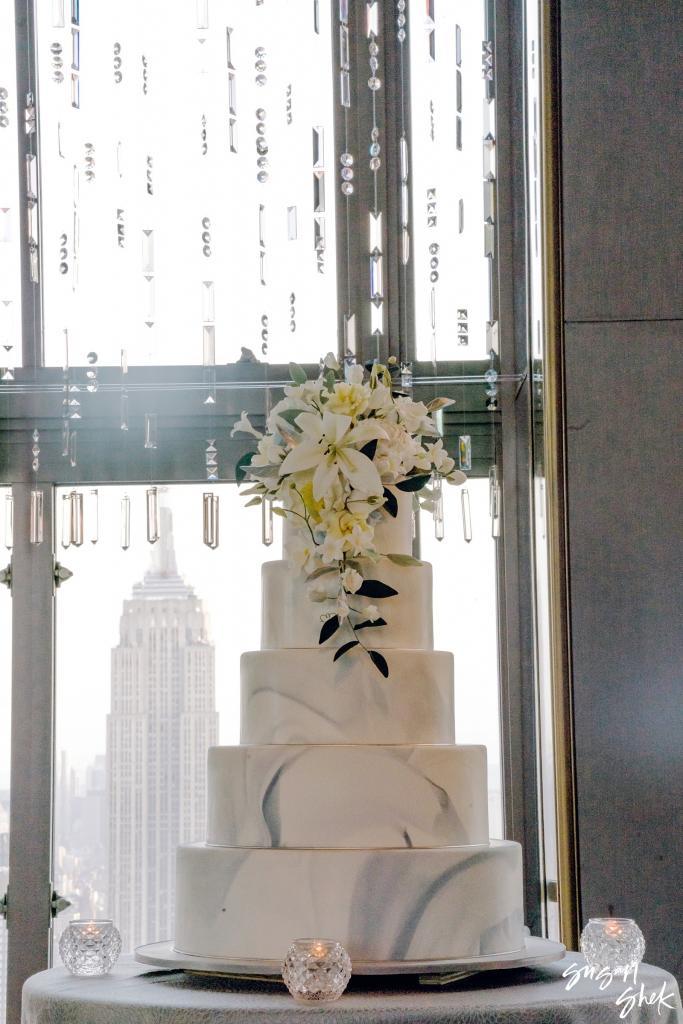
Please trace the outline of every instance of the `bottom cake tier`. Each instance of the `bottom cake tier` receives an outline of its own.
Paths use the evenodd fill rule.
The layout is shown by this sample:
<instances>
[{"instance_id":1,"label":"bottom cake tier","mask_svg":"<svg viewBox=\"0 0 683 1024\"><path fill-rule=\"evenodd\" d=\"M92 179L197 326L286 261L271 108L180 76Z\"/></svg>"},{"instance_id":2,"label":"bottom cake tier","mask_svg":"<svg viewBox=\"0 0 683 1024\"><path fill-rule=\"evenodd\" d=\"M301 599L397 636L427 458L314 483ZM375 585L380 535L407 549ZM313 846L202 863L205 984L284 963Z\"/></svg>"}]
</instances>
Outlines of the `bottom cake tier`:
<instances>
[{"instance_id":1,"label":"bottom cake tier","mask_svg":"<svg viewBox=\"0 0 683 1024\"><path fill-rule=\"evenodd\" d=\"M175 949L181 953L221 958L281 960L294 938L319 937L338 939L356 961L447 959L517 951L524 946L521 846L510 841L492 841L490 845L419 849L235 849L197 844L179 846L177 857Z\"/></svg>"}]
</instances>

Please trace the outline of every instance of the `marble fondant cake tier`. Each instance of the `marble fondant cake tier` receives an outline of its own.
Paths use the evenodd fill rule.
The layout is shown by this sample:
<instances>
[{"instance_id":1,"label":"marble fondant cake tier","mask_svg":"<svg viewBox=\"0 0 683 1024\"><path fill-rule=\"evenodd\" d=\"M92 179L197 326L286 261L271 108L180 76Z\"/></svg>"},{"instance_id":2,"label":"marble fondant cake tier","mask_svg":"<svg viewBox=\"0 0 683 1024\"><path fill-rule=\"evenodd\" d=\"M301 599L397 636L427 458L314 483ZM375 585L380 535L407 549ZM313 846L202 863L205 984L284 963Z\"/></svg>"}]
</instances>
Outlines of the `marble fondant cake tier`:
<instances>
[{"instance_id":1,"label":"marble fondant cake tier","mask_svg":"<svg viewBox=\"0 0 683 1024\"><path fill-rule=\"evenodd\" d=\"M384 650L391 674L386 680L376 671L362 652L352 652L334 663L331 651L324 647L317 649L246 652L241 659L241 744L454 744L453 658L450 653L438 651Z\"/></svg>"},{"instance_id":2,"label":"marble fondant cake tier","mask_svg":"<svg viewBox=\"0 0 683 1024\"><path fill-rule=\"evenodd\" d=\"M203 845L181 845L177 858L176 950L184 953L222 958L260 958L281 960L294 937L329 936L343 943L353 961L444 959L516 951L523 947L522 880L521 847L513 842L494 842L489 846L423 850L331 850L233 849Z\"/></svg>"},{"instance_id":3,"label":"marble fondant cake tier","mask_svg":"<svg viewBox=\"0 0 683 1024\"><path fill-rule=\"evenodd\" d=\"M333 600L312 601L308 591L312 585L320 592L336 598L338 579L337 575L323 576L309 585L301 572L284 561L270 561L262 566L262 649L299 648L316 648L323 621L335 612ZM350 605L360 610L374 602L387 624L373 629L368 641L379 649L394 648L428 650L433 648L432 569L429 563L405 568L382 559L369 575L398 591L397 595L379 601L351 596ZM354 638L349 628L342 628L325 644L329 650Z\"/></svg>"},{"instance_id":4,"label":"marble fondant cake tier","mask_svg":"<svg viewBox=\"0 0 683 1024\"><path fill-rule=\"evenodd\" d=\"M486 751L483 746L441 746L273 745L210 748L208 759L208 844L228 847L321 848L403 848L481 845L488 843Z\"/></svg>"}]
</instances>

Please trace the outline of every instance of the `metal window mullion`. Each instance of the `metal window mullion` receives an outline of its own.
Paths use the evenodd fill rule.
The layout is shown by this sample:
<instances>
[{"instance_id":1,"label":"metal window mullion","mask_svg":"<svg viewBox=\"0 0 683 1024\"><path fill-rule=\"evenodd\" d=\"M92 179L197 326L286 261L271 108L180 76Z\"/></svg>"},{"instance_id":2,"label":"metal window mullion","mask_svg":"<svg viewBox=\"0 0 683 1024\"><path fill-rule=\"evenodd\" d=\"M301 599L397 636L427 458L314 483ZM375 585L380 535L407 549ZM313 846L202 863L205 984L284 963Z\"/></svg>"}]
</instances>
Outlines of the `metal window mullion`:
<instances>
[{"instance_id":1,"label":"metal window mullion","mask_svg":"<svg viewBox=\"0 0 683 1024\"><path fill-rule=\"evenodd\" d=\"M37 48L35 10L33 0L15 0L16 67L19 192L20 270L22 314L22 346L24 367L41 367L44 361L42 319L42 293L40 281L34 281L31 275L28 229L28 211L29 207L26 184L26 156L34 156L37 162L37 209L36 214L39 269L42 256L40 245L41 237L41 176L38 141L39 126L38 109L38 87L36 57ZM35 113L35 130L28 134L25 129L26 100L32 94Z\"/></svg>"},{"instance_id":2,"label":"metal window mullion","mask_svg":"<svg viewBox=\"0 0 683 1024\"><path fill-rule=\"evenodd\" d=\"M20 1024L21 986L30 975L48 967L50 956L54 717L54 492L52 486L44 485L44 541L39 545L29 544L30 497L31 483L14 484L14 543L12 555L12 696L10 846L8 935L7 1024Z\"/></svg>"}]
</instances>

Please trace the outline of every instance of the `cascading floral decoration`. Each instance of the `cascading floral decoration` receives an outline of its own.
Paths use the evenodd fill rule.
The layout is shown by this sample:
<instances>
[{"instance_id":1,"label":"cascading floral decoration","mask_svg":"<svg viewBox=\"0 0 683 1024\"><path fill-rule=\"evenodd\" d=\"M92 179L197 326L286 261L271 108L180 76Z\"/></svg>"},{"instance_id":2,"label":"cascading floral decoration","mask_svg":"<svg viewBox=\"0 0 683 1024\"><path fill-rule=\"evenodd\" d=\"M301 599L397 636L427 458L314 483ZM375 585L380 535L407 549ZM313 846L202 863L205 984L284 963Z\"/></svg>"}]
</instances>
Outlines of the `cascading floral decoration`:
<instances>
[{"instance_id":1,"label":"cascading floral decoration","mask_svg":"<svg viewBox=\"0 0 683 1024\"><path fill-rule=\"evenodd\" d=\"M448 455L431 414L453 403L449 398L436 398L428 404L414 401L393 382L399 368L374 364L368 374L361 365L346 366L343 377L336 359L331 354L326 357L319 378L310 381L301 367L290 363L291 384L267 417L265 435L255 429L244 412L231 433L248 433L258 439L257 450L242 457L235 468L238 482L249 479L247 507L268 500L280 502L272 510L298 528L287 540L286 557L304 572L311 585L308 596L315 601L335 601L334 610L323 621L318 643L323 644L343 628L351 637L334 651L335 661L357 647L364 649L380 673L388 678L388 664L380 651L369 649L358 636L361 631L387 625L376 605L358 599L387 600L399 592L371 575L372 569L383 557L403 567L422 564L408 555L378 553L374 543L375 526L387 516L396 517L399 503L390 488L410 492L424 492L433 476L461 485L466 478Z\"/></svg>"}]
</instances>

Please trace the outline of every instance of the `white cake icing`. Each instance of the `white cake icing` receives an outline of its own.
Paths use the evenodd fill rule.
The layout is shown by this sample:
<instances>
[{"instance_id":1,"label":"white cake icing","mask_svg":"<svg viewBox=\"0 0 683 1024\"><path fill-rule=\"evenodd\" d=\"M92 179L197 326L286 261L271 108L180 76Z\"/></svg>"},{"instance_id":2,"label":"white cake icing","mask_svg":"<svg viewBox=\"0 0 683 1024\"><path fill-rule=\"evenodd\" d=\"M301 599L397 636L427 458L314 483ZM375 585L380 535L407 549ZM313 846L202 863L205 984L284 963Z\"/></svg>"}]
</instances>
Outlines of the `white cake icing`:
<instances>
[{"instance_id":1,"label":"white cake icing","mask_svg":"<svg viewBox=\"0 0 683 1024\"><path fill-rule=\"evenodd\" d=\"M197 845L180 846L178 853L176 948L185 953L215 957L282 959L293 937L335 937L343 943L353 960L406 960L471 956L517 950L523 942L521 849L517 843L494 842L489 845L421 850L335 850L235 849Z\"/></svg>"},{"instance_id":2,"label":"white cake icing","mask_svg":"<svg viewBox=\"0 0 683 1024\"><path fill-rule=\"evenodd\" d=\"M302 574L283 560L264 563L262 570L262 649L317 648L322 622L336 610L332 600L312 601L309 596L310 587L337 599L338 576L323 576L308 585ZM372 569L372 577L392 587L398 594L378 602L365 598L351 597L353 608L363 609L372 603L382 606L378 609L388 625L374 628L371 641L373 646L382 649L403 648L419 650L433 649L432 568L428 563L416 566L403 567L384 560ZM324 646L331 650L353 638L349 628L341 628Z\"/></svg>"},{"instance_id":3,"label":"white cake icing","mask_svg":"<svg viewBox=\"0 0 683 1024\"><path fill-rule=\"evenodd\" d=\"M453 657L448 652L393 650L384 652L391 672L388 681L379 675L362 652L353 652L334 663L331 650L319 649L246 652L241 659L241 742L257 744L280 743L369 743L392 744L415 743L454 743L453 680Z\"/></svg>"},{"instance_id":4,"label":"white cake icing","mask_svg":"<svg viewBox=\"0 0 683 1024\"><path fill-rule=\"evenodd\" d=\"M384 651L390 678L383 678L359 648L333 663L334 644L318 645L322 605L309 602L299 571L282 560L265 565L262 650L245 653L241 661L241 747L214 747L209 754L208 842L178 848L175 946L182 953L222 958L281 960L294 937L317 936L339 939L355 961L447 959L515 951L524 946L521 847L513 842L488 842L486 763L484 747L454 746L453 661L451 654L432 650L431 567L400 567L381 559L371 574L393 585L400 594L379 602L388 626L366 630L372 647ZM409 555L412 547L412 496L397 492L399 517L376 526L377 550ZM292 528L285 523L285 547Z\"/></svg>"},{"instance_id":5,"label":"white cake icing","mask_svg":"<svg viewBox=\"0 0 683 1024\"><path fill-rule=\"evenodd\" d=\"M268 745L211 748L208 761L208 809L207 844L230 847L261 847L408 848L487 844L488 836L485 747L473 746Z\"/></svg>"}]
</instances>

